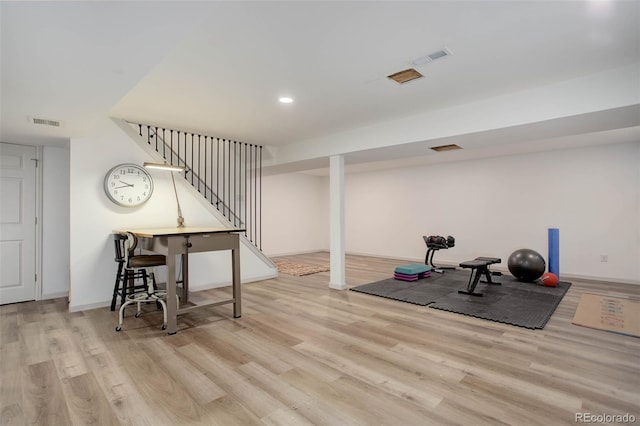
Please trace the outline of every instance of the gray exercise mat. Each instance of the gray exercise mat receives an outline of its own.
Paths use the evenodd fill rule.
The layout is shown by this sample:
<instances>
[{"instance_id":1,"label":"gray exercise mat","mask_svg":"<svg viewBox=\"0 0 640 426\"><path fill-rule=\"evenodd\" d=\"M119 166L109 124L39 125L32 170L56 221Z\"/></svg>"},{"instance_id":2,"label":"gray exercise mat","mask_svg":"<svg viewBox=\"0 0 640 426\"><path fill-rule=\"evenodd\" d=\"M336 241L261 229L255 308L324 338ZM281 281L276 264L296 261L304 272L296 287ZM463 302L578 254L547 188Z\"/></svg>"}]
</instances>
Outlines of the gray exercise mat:
<instances>
[{"instance_id":1,"label":"gray exercise mat","mask_svg":"<svg viewBox=\"0 0 640 426\"><path fill-rule=\"evenodd\" d=\"M392 278L352 288L354 291L461 314L532 329L542 329L546 324L571 285L567 282L560 282L557 287L545 287L538 283L523 283L510 276L493 277L503 285L490 285L480 282L475 291L484 293L482 297L459 294L458 290L465 288L471 271L463 270L456 270L438 274L432 273L431 277L412 282L405 282Z\"/></svg>"}]
</instances>

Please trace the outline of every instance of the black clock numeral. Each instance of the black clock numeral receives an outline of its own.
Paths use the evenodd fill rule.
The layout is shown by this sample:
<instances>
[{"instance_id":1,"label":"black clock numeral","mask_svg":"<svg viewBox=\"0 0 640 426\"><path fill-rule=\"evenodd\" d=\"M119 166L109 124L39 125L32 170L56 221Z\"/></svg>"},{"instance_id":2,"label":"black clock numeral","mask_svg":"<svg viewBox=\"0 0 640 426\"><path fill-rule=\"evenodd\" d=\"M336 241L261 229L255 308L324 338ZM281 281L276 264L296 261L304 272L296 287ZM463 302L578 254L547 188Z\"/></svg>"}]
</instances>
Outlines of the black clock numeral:
<instances>
[{"instance_id":1,"label":"black clock numeral","mask_svg":"<svg viewBox=\"0 0 640 426\"><path fill-rule=\"evenodd\" d=\"M116 174L114 174L113 177L114 180L116 180L120 178L120 175Z\"/></svg>"}]
</instances>

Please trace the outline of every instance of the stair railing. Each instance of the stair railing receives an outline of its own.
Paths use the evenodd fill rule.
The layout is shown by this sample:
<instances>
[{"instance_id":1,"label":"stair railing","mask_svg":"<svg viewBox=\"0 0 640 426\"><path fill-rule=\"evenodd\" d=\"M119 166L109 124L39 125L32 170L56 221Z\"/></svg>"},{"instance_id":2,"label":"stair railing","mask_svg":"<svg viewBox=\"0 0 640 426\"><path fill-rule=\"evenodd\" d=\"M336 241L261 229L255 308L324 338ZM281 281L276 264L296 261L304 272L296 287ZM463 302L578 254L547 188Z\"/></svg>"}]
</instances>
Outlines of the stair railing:
<instances>
[{"instance_id":1,"label":"stair railing","mask_svg":"<svg viewBox=\"0 0 640 426\"><path fill-rule=\"evenodd\" d=\"M213 206L227 219L232 226L246 228L245 236L261 251L262 234L261 230L262 198L262 146L183 131L129 122L130 124L138 127L139 136L169 164L187 167L182 177L189 183Z\"/></svg>"}]
</instances>

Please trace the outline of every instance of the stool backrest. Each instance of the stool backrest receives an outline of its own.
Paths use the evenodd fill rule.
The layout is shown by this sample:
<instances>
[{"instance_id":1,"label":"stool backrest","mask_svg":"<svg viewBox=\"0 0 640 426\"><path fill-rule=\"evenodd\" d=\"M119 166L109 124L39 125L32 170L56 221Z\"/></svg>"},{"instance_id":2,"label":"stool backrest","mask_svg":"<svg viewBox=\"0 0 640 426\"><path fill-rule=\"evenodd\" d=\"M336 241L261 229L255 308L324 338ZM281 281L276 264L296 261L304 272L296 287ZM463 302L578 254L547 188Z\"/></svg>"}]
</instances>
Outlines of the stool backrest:
<instances>
[{"instance_id":1,"label":"stool backrest","mask_svg":"<svg viewBox=\"0 0 640 426\"><path fill-rule=\"evenodd\" d=\"M115 261L119 263L126 263L125 246L127 239L128 239L126 235L118 234L113 234L114 239L115 257Z\"/></svg>"},{"instance_id":2,"label":"stool backrest","mask_svg":"<svg viewBox=\"0 0 640 426\"><path fill-rule=\"evenodd\" d=\"M115 257L115 261L123 263L128 264L130 258L135 256L135 249L137 246L137 238L131 234L123 235L125 234L114 234Z\"/></svg>"}]
</instances>

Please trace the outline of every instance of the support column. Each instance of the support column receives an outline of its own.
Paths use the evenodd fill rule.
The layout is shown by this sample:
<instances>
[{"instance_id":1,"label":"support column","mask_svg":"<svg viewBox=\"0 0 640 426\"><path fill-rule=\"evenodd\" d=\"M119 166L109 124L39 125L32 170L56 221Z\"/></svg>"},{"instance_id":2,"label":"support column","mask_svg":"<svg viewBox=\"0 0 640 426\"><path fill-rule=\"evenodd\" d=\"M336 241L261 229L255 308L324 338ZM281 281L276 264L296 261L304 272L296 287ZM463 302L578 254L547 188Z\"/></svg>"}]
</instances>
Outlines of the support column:
<instances>
[{"instance_id":1,"label":"support column","mask_svg":"<svg viewBox=\"0 0 640 426\"><path fill-rule=\"evenodd\" d=\"M340 155L330 157L330 279L329 288L341 290L346 289L345 270L345 241L344 218L344 158Z\"/></svg>"}]
</instances>

